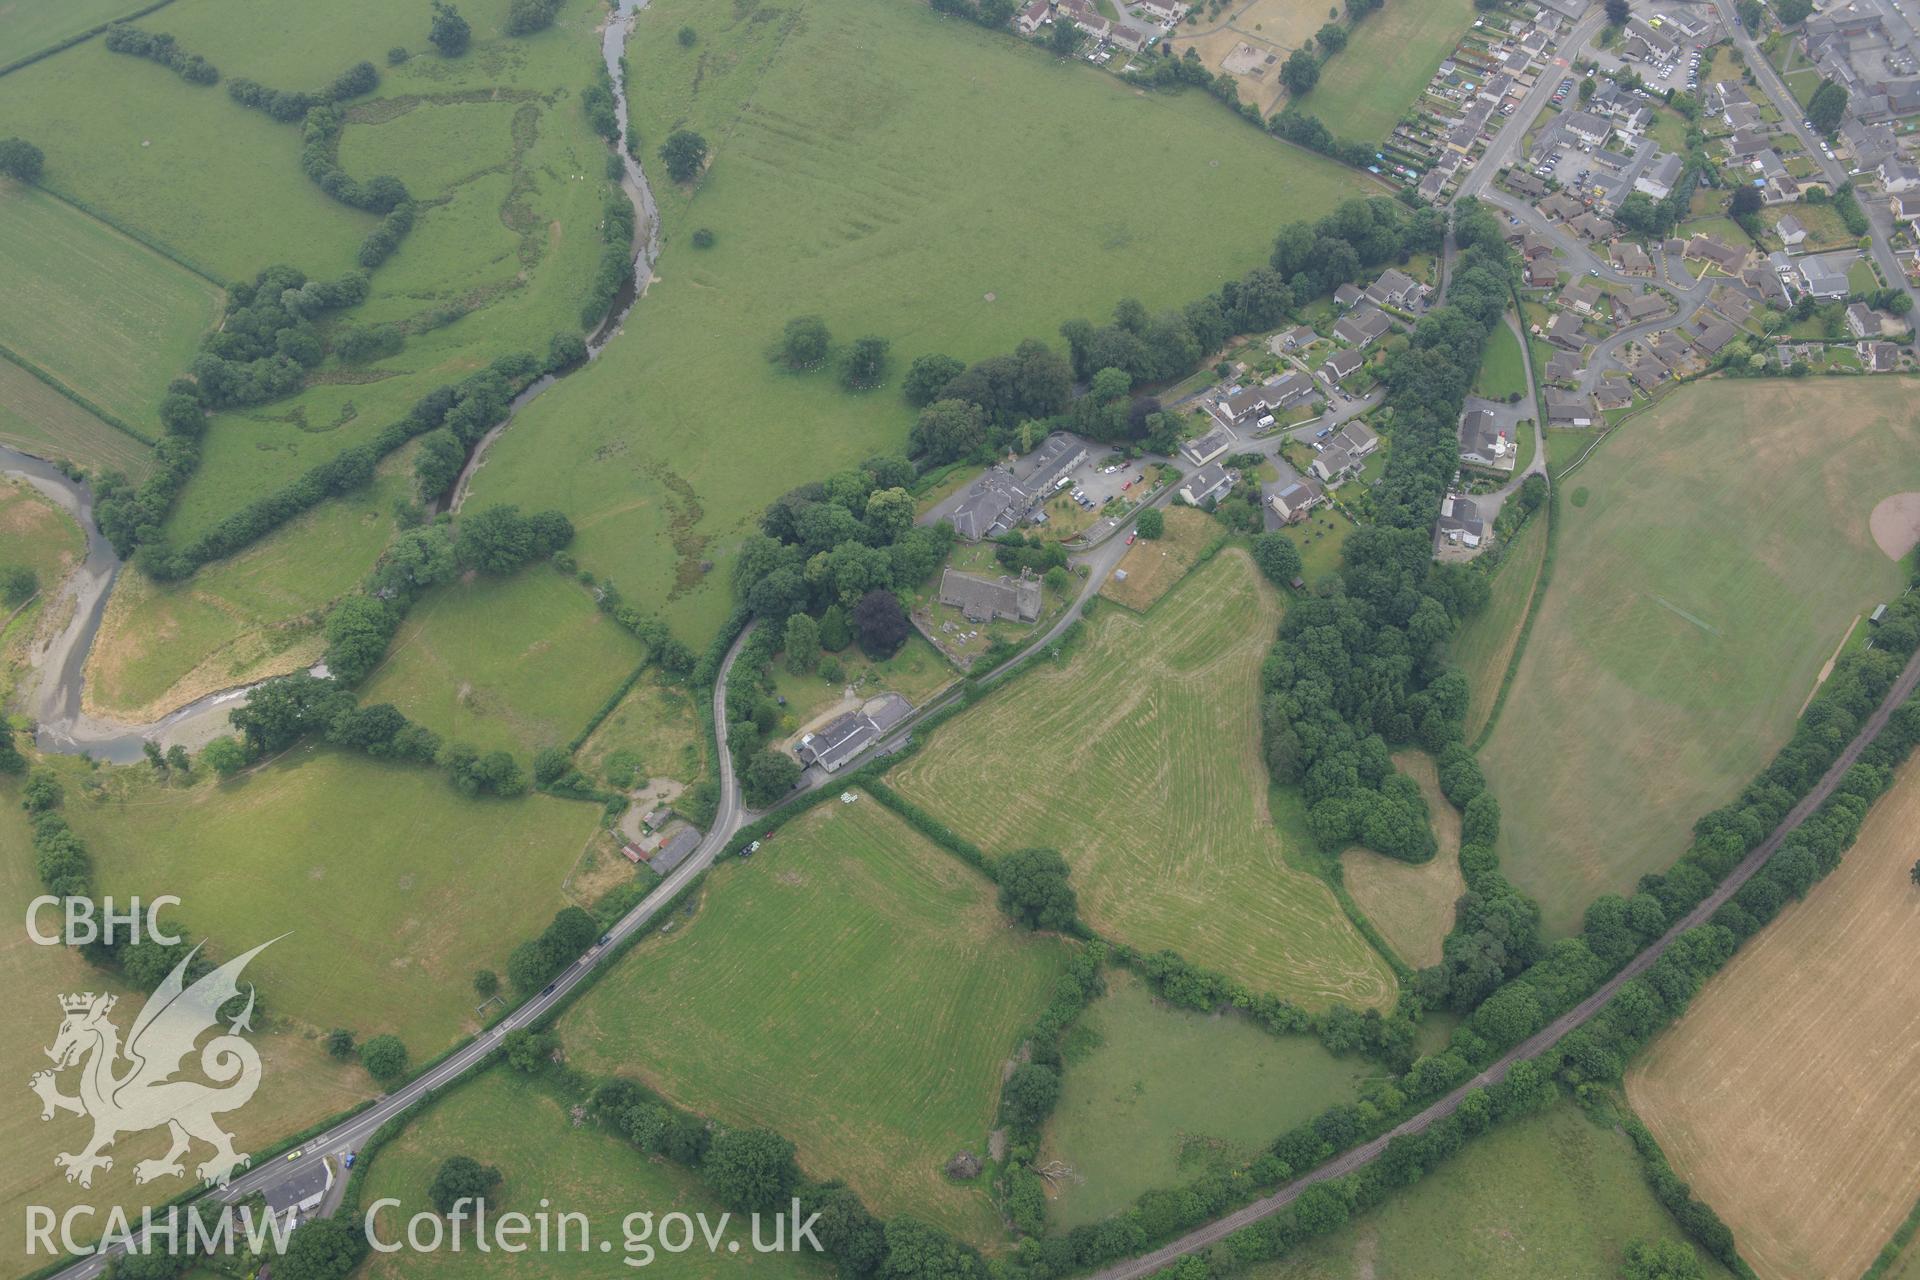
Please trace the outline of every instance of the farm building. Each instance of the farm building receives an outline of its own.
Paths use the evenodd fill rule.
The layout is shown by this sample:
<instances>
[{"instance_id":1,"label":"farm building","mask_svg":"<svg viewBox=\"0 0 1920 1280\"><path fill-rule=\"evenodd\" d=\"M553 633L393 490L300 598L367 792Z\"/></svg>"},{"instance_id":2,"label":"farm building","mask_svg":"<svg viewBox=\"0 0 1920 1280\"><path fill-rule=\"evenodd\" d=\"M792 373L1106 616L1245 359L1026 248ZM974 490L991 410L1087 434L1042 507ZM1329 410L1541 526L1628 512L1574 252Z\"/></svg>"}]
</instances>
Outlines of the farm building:
<instances>
[{"instance_id":1,"label":"farm building","mask_svg":"<svg viewBox=\"0 0 1920 1280\"><path fill-rule=\"evenodd\" d=\"M702 837L699 831L689 826L683 826L659 847L648 862L650 869L663 876L670 873L689 857L700 844Z\"/></svg>"},{"instance_id":2,"label":"farm building","mask_svg":"<svg viewBox=\"0 0 1920 1280\"><path fill-rule=\"evenodd\" d=\"M994 579L948 569L943 572L938 598L941 604L959 609L970 622L982 624L1003 620L1031 623L1039 617L1042 591L1038 582L1024 577L1017 579L1004 575Z\"/></svg>"},{"instance_id":3,"label":"farm building","mask_svg":"<svg viewBox=\"0 0 1920 1280\"><path fill-rule=\"evenodd\" d=\"M802 765L818 765L829 774L843 767L912 711L911 705L898 694L887 693L870 700L859 709L842 715L820 729L801 736L794 753Z\"/></svg>"}]
</instances>

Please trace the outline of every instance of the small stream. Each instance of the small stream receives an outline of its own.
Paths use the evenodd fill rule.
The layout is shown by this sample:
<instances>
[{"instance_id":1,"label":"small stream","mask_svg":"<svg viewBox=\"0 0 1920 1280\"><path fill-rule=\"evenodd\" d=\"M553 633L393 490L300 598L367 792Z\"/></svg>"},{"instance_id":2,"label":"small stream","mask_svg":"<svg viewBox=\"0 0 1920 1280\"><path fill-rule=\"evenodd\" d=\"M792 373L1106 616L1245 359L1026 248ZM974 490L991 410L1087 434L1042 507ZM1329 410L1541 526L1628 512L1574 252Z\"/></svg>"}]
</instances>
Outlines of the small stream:
<instances>
[{"instance_id":1,"label":"small stream","mask_svg":"<svg viewBox=\"0 0 1920 1280\"><path fill-rule=\"evenodd\" d=\"M123 562L93 521L93 499L89 485L75 482L47 461L0 444L0 473L22 478L48 496L77 521L86 536L86 558L64 583L44 587L47 610L72 611L61 632L32 655L37 677L31 676L25 708L36 724L36 745L46 753L87 754L113 764L140 761L146 740L198 746L224 730L225 713L246 697L251 685L220 691L193 701L148 724L117 723L86 715L82 708L85 667ZM624 166L621 184L636 213L633 269L605 320L588 342L589 360L596 359L622 330L628 314L651 280L660 247L658 210L642 166L620 146L614 147ZM649 0L618 0L602 35L602 52L612 83L621 139L627 136L629 115L621 63L637 17ZM457 509L490 446L522 410L558 380L549 374L529 385L512 402L506 417L479 440L450 493L448 509Z\"/></svg>"}]
</instances>

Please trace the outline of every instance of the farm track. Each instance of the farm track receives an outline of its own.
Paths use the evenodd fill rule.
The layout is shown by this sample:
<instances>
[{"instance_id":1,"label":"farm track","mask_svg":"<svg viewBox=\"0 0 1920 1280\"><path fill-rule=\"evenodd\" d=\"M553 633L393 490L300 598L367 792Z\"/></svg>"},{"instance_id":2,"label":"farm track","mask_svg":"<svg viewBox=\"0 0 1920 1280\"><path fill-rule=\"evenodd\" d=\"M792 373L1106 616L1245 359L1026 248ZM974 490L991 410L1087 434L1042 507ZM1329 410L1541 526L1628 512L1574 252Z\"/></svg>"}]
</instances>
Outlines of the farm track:
<instances>
[{"instance_id":1,"label":"farm track","mask_svg":"<svg viewBox=\"0 0 1920 1280\"><path fill-rule=\"evenodd\" d=\"M1390 1131L1335 1158L1272 1193L1152 1251L1094 1273L1091 1280L1132 1280L1150 1275L1178 1259L1216 1243L1288 1206L1309 1187L1359 1169L1380 1155L1393 1139L1419 1133L1452 1113L1470 1093L1502 1081L1516 1063L1536 1057L1596 1016L1626 983L1646 972L1681 934L1706 922L1777 852L1786 837L1824 804L1866 747L1885 726L1892 713L1920 686L1920 652L1916 652L1879 706L1810 793L1795 806L1763 843L1750 852L1709 896L1593 994L1502 1057L1484 1071Z\"/></svg>"}]
</instances>

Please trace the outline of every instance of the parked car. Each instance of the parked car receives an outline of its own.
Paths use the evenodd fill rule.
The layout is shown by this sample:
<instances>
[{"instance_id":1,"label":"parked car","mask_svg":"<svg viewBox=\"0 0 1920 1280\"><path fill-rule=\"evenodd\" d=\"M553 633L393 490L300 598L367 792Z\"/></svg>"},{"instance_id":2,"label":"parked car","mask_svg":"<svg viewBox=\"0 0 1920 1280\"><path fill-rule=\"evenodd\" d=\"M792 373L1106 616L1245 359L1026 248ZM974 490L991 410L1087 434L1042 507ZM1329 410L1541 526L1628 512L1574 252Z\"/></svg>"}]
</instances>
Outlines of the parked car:
<instances>
[{"instance_id":1,"label":"parked car","mask_svg":"<svg viewBox=\"0 0 1920 1280\"><path fill-rule=\"evenodd\" d=\"M1130 480L1123 483L1122 488L1123 491L1128 490L1132 487L1133 482Z\"/></svg>"},{"instance_id":2,"label":"parked car","mask_svg":"<svg viewBox=\"0 0 1920 1280\"><path fill-rule=\"evenodd\" d=\"M1135 544L1136 534L1130 532L1124 545L1131 546Z\"/></svg>"}]
</instances>

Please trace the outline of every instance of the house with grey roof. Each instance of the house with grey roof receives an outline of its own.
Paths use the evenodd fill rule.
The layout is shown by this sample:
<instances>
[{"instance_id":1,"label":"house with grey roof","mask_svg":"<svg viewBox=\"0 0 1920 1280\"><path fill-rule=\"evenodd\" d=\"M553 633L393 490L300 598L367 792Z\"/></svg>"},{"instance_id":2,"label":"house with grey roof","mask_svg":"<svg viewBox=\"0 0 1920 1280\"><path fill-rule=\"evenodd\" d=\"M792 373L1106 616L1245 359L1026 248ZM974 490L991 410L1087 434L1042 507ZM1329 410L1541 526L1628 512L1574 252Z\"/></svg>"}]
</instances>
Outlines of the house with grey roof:
<instances>
[{"instance_id":1,"label":"house with grey roof","mask_svg":"<svg viewBox=\"0 0 1920 1280\"><path fill-rule=\"evenodd\" d=\"M1311 510L1326 501L1325 494L1321 487L1311 479L1302 477L1282 486L1268 495L1268 503L1283 522L1292 523L1305 519Z\"/></svg>"},{"instance_id":2,"label":"house with grey roof","mask_svg":"<svg viewBox=\"0 0 1920 1280\"><path fill-rule=\"evenodd\" d=\"M1436 550L1445 545L1477 551L1487 540L1486 526L1474 502L1464 495L1448 494L1443 500L1440 515L1436 525Z\"/></svg>"},{"instance_id":3,"label":"house with grey roof","mask_svg":"<svg viewBox=\"0 0 1920 1280\"><path fill-rule=\"evenodd\" d=\"M1829 256L1810 256L1799 260L1798 267L1804 290L1819 300L1825 301L1844 297L1850 291L1846 265Z\"/></svg>"},{"instance_id":4,"label":"house with grey roof","mask_svg":"<svg viewBox=\"0 0 1920 1280\"><path fill-rule=\"evenodd\" d=\"M1550 390L1547 394L1548 422L1550 426L1582 427L1593 425L1595 411L1590 397L1580 394Z\"/></svg>"},{"instance_id":5,"label":"house with grey roof","mask_svg":"<svg viewBox=\"0 0 1920 1280\"><path fill-rule=\"evenodd\" d=\"M1366 291L1366 299L1380 306L1389 306L1405 310L1411 310L1427 291L1426 287L1396 268L1388 268Z\"/></svg>"},{"instance_id":6,"label":"house with grey roof","mask_svg":"<svg viewBox=\"0 0 1920 1280\"><path fill-rule=\"evenodd\" d=\"M1568 350L1578 351L1588 344L1579 316L1570 311L1562 311L1554 315L1546 329L1546 335L1549 341Z\"/></svg>"},{"instance_id":7,"label":"house with grey roof","mask_svg":"<svg viewBox=\"0 0 1920 1280\"><path fill-rule=\"evenodd\" d=\"M1194 506L1201 506L1210 501L1216 501L1231 491L1237 475L1216 463L1210 463L1189 474L1182 481L1178 492L1183 499Z\"/></svg>"},{"instance_id":8,"label":"house with grey roof","mask_svg":"<svg viewBox=\"0 0 1920 1280\"><path fill-rule=\"evenodd\" d=\"M1343 283L1334 290L1333 299L1337 306L1344 308L1349 308L1362 301L1365 295L1359 288L1351 283Z\"/></svg>"},{"instance_id":9,"label":"house with grey roof","mask_svg":"<svg viewBox=\"0 0 1920 1280\"><path fill-rule=\"evenodd\" d=\"M1386 334L1391 328L1392 320L1389 314L1376 306L1369 304L1356 309L1336 323L1333 329L1333 337L1351 346L1364 348Z\"/></svg>"},{"instance_id":10,"label":"house with grey roof","mask_svg":"<svg viewBox=\"0 0 1920 1280\"><path fill-rule=\"evenodd\" d=\"M1226 426L1218 426L1198 438L1181 442L1179 449L1180 454L1195 466L1203 465L1225 455L1237 440ZM1257 399L1257 388L1243 391L1237 395L1227 397L1221 402L1230 416L1239 417L1248 415L1264 407L1262 402ZM1255 398L1243 407L1239 402L1244 395Z\"/></svg>"},{"instance_id":11,"label":"house with grey roof","mask_svg":"<svg viewBox=\"0 0 1920 1280\"><path fill-rule=\"evenodd\" d=\"M698 847L702 838L701 832L689 826L683 826L664 842L648 860L649 869L663 876L669 874L688 858Z\"/></svg>"},{"instance_id":12,"label":"house with grey roof","mask_svg":"<svg viewBox=\"0 0 1920 1280\"><path fill-rule=\"evenodd\" d=\"M1499 423L1492 412L1484 408L1470 408L1463 414L1459 426L1459 455L1463 464L1489 470L1511 473L1517 464L1517 443Z\"/></svg>"},{"instance_id":13,"label":"house with grey roof","mask_svg":"<svg viewBox=\"0 0 1920 1280\"><path fill-rule=\"evenodd\" d=\"M794 754L803 766L819 765L825 772L832 773L842 768L912 712L912 705L899 694L887 693L870 700L860 708L842 715L820 729L803 735L796 746ZM665 849L650 862L655 870L664 870L659 863Z\"/></svg>"},{"instance_id":14,"label":"house with grey roof","mask_svg":"<svg viewBox=\"0 0 1920 1280\"><path fill-rule=\"evenodd\" d=\"M1789 213L1783 215L1776 224L1775 229L1785 247L1791 250L1803 244L1808 235L1807 229L1794 214Z\"/></svg>"},{"instance_id":15,"label":"house with grey roof","mask_svg":"<svg viewBox=\"0 0 1920 1280\"><path fill-rule=\"evenodd\" d=\"M1644 168L1634 181L1634 189L1648 195L1655 200L1664 200L1669 196L1684 171L1684 160L1676 153L1668 152Z\"/></svg>"}]
</instances>

